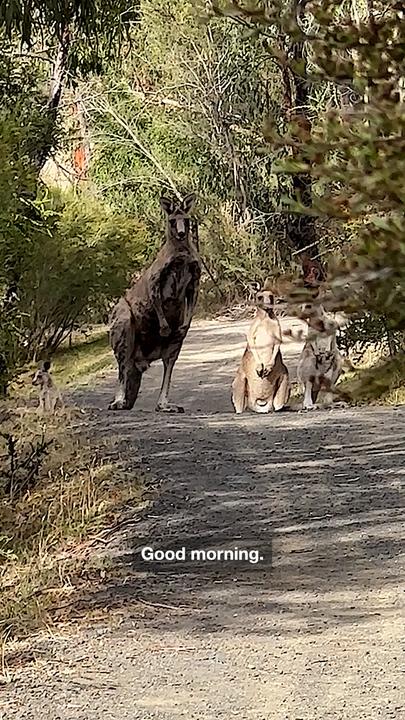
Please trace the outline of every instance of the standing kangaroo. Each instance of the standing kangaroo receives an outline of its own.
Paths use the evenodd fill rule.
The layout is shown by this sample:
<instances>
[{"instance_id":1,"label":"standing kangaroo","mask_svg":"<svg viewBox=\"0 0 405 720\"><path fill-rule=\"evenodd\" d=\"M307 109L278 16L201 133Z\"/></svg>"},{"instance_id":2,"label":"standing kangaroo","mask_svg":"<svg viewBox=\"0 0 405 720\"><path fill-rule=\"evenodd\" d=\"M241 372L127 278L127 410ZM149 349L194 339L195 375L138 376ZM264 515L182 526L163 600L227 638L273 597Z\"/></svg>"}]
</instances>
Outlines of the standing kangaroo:
<instances>
[{"instance_id":1,"label":"standing kangaroo","mask_svg":"<svg viewBox=\"0 0 405 720\"><path fill-rule=\"evenodd\" d=\"M194 243L189 214L194 206L195 195L188 195L180 204L162 197L160 203L166 215L166 240L152 264L144 271L135 283L118 302L111 314L110 342L118 363L119 385L115 399L109 408L131 410L137 398L143 373L153 361L161 359L164 367L163 380L156 410L168 412L183 412L183 408L170 404L168 399L173 369L192 320L198 294L201 271L201 261Z\"/></svg>"}]
</instances>

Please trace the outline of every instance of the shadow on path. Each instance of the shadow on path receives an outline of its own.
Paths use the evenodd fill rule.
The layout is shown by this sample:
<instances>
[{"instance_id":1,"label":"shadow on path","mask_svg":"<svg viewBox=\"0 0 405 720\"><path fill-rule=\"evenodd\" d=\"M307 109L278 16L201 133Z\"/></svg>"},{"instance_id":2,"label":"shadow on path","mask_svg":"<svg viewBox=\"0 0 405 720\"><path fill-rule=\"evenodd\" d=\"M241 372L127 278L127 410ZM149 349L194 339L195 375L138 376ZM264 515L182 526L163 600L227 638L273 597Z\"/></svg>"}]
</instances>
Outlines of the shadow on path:
<instances>
[{"instance_id":1,"label":"shadow on path","mask_svg":"<svg viewBox=\"0 0 405 720\"><path fill-rule=\"evenodd\" d=\"M320 632L326 623L351 623L378 611L372 604L361 610L362 597L369 592L392 591L392 604L397 603L397 588L401 573L398 562L403 546L400 522L404 503L400 492L405 452L405 414L402 410L354 409L258 416L248 414L234 416L230 400L230 383L244 344L241 325L209 324L191 332L175 371L172 400L185 405L184 415L159 415L153 409L160 381L159 365L148 372L135 410L117 414L103 410L112 394L112 375L95 392L78 395L76 400L94 408L96 437L113 439L120 456L135 467L145 462L153 476L162 482L162 492L155 505L117 531L107 548L120 572L86 600L91 607L130 605L141 597L153 603L196 610L176 616L174 623L209 631L214 627L232 628L232 632L252 633L265 622L278 633L282 622L283 632ZM199 561L190 558L191 550L236 550L252 553L239 562ZM167 551L185 549L186 559L178 562L147 562L140 557L144 545ZM285 354L293 376L298 348L292 345ZM255 550L263 559L253 563ZM359 609L352 605L357 596ZM387 603L384 612L393 610Z\"/></svg>"}]
</instances>

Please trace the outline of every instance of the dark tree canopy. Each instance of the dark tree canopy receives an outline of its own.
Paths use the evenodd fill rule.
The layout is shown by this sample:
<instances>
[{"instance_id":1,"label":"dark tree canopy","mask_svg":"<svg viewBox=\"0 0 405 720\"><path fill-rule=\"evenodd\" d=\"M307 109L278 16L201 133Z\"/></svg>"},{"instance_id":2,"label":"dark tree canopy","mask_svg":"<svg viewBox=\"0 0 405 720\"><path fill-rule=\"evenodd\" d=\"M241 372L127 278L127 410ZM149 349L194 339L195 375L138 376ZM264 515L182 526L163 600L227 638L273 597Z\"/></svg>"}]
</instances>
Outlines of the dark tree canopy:
<instances>
[{"instance_id":1,"label":"dark tree canopy","mask_svg":"<svg viewBox=\"0 0 405 720\"><path fill-rule=\"evenodd\" d=\"M91 42L95 51L102 42L107 42L111 49L113 41L119 41L125 34L130 24L137 16L138 0L131 2L127 0L0 0L0 26L9 37L14 33L18 34L23 44L31 45L38 35L45 32L53 34L61 41L67 29Z\"/></svg>"}]
</instances>

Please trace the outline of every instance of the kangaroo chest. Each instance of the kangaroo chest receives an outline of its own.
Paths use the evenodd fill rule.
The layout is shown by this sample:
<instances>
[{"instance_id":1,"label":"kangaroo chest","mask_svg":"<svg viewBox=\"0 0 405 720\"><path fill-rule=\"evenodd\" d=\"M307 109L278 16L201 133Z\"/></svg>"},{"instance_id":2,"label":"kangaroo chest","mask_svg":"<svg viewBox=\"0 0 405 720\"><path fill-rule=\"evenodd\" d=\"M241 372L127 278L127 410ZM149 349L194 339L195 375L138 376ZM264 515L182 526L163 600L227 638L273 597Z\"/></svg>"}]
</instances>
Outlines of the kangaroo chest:
<instances>
[{"instance_id":1,"label":"kangaroo chest","mask_svg":"<svg viewBox=\"0 0 405 720\"><path fill-rule=\"evenodd\" d=\"M277 321L266 316L260 319L260 321L255 328L253 334L253 340L256 353L262 362L265 364L271 359L276 342L276 336L280 336L280 330Z\"/></svg>"},{"instance_id":2,"label":"kangaroo chest","mask_svg":"<svg viewBox=\"0 0 405 720\"><path fill-rule=\"evenodd\" d=\"M192 282L198 282L199 278L199 264L193 257L180 257L174 259L168 267L161 280L161 289L163 304L165 301L174 302L172 301L183 303L187 289Z\"/></svg>"},{"instance_id":3,"label":"kangaroo chest","mask_svg":"<svg viewBox=\"0 0 405 720\"><path fill-rule=\"evenodd\" d=\"M264 362L270 359L272 355L275 342L274 336L271 331L266 325L261 323L259 326L255 335L255 345L257 353L262 361Z\"/></svg>"}]
</instances>

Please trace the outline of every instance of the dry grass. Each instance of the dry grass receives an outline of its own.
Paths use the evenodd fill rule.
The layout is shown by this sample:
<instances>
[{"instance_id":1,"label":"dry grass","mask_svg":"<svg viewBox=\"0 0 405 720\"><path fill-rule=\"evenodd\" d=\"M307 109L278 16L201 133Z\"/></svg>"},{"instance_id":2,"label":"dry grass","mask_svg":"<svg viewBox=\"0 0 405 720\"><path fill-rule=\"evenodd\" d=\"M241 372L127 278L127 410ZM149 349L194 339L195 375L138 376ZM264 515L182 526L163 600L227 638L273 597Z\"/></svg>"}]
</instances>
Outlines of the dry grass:
<instances>
[{"instance_id":1,"label":"dry grass","mask_svg":"<svg viewBox=\"0 0 405 720\"><path fill-rule=\"evenodd\" d=\"M55 602L73 593L72 575L79 574L86 558L86 541L103 527L112 523L128 504L135 505L142 499L142 488L122 468L103 461L101 453L82 440L78 440L66 426L66 417L52 418L45 428L35 412L13 413L11 418L3 424L2 432L12 432L18 439L17 450L22 453L29 443L35 444L43 433L54 441L50 454L44 461L38 480L32 488L10 499L3 491L0 497L0 566L1 588L0 625L4 631L23 632L48 622L47 612ZM0 448L2 476L8 462L4 444Z\"/></svg>"},{"instance_id":2,"label":"dry grass","mask_svg":"<svg viewBox=\"0 0 405 720\"><path fill-rule=\"evenodd\" d=\"M87 339L78 338L71 347L63 346L52 356L52 374L57 385L62 389L73 388L97 379L97 376L110 369L114 369L115 361L108 340L107 328L99 328L92 332ZM11 394L19 399L37 397L37 392L31 387L31 377L38 364L32 364L23 370L11 387Z\"/></svg>"},{"instance_id":3,"label":"dry grass","mask_svg":"<svg viewBox=\"0 0 405 720\"><path fill-rule=\"evenodd\" d=\"M364 360L362 366L353 373L349 373L341 385L342 389L350 394L357 403L375 403L393 406L405 404L405 354L399 354L391 358L382 358L371 352Z\"/></svg>"},{"instance_id":4,"label":"dry grass","mask_svg":"<svg viewBox=\"0 0 405 720\"><path fill-rule=\"evenodd\" d=\"M72 385L76 386L93 378L96 378L99 373L111 368L115 368L115 363L112 351L109 345L107 331L104 327L94 331L87 340L75 342L71 348L63 347L52 358L53 372L56 381L62 388L68 386Z\"/></svg>"},{"instance_id":5,"label":"dry grass","mask_svg":"<svg viewBox=\"0 0 405 720\"><path fill-rule=\"evenodd\" d=\"M16 453L22 458L42 437L53 442L31 487L11 496L5 487L10 463L6 440L0 436L0 630L4 638L24 635L37 628L51 625L54 607L67 604L80 592L80 578L92 565L90 544L103 528L111 526L123 513L135 511L143 497L142 481L130 474L122 464L108 460L110 446L96 447L86 439L86 428L91 425L91 418L75 407L51 417L40 417L34 407L27 407L27 398L31 393L30 383L21 378L17 396L0 407L1 433L10 434L17 440ZM112 360L104 335L60 353L55 357L54 372L59 385L76 384L85 377L89 379Z\"/></svg>"}]
</instances>

